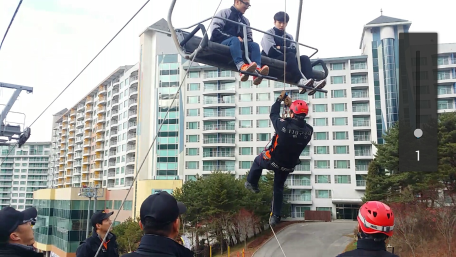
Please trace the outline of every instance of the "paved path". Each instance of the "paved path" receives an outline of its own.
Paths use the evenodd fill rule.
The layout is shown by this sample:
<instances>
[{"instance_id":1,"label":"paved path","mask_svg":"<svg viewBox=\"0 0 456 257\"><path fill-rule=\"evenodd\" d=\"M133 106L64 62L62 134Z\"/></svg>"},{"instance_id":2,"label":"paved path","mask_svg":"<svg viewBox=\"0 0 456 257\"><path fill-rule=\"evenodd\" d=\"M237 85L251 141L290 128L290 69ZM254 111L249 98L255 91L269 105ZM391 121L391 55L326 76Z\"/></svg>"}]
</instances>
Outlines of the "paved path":
<instances>
[{"instance_id":1,"label":"paved path","mask_svg":"<svg viewBox=\"0 0 456 257\"><path fill-rule=\"evenodd\" d=\"M301 224L292 224L276 234L287 257L334 257L341 253L350 242L352 238L345 235L352 235L357 222L346 220L337 220L332 222L312 222ZM252 257L282 257L283 254L274 236L258 250Z\"/></svg>"}]
</instances>

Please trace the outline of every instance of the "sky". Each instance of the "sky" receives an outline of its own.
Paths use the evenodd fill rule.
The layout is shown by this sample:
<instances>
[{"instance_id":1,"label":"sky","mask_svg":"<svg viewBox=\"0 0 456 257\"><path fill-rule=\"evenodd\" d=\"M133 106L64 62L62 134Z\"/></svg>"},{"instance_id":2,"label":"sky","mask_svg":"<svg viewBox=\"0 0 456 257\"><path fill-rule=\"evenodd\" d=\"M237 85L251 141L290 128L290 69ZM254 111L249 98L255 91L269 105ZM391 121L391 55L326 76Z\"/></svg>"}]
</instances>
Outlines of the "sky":
<instances>
[{"instance_id":1,"label":"sky","mask_svg":"<svg viewBox=\"0 0 456 257\"><path fill-rule=\"evenodd\" d=\"M5 121L12 122L24 122L25 114L25 126L29 126L38 116L139 9L147 0L24 0L0 50L0 82L16 84L33 87L33 93L22 92L11 111L23 114L10 113ZM369 5L360 0L342 1L338 0L316 1L304 0L299 42L320 49L315 57L322 58L360 55L359 45L364 25L379 16L382 8L383 15L412 21L410 32L439 32L439 43L456 43L456 34L454 28L452 0L439 0L437 4L431 5L429 1L399 1L395 0L371 1ZM29 141L38 142L50 141L52 130L52 115L65 108L71 108L90 91L119 66L135 64L139 62L139 36L146 28L162 18L166 18L171 0L151 0L143 9L104 51L31 127L32 134ZM290 16L290 21L286 31L295 36L299 0L251 0L251 7L244 15L250 20L251 26L265 31L273 26L273 15L279 11L286 11ZM213 15L220 1L216 0L177 0L172 20L175 27L187 27ZM2 38L20 0L0 0L0 34ZM14 90L2 88L0 92L0 104L5 105ZM229 8L234 0L222 0L220 9ZM254 40L259 43L263 34L253 31ZM306 49L301 49L301 54L310 54Z\"/></svg>"}]
</instances>

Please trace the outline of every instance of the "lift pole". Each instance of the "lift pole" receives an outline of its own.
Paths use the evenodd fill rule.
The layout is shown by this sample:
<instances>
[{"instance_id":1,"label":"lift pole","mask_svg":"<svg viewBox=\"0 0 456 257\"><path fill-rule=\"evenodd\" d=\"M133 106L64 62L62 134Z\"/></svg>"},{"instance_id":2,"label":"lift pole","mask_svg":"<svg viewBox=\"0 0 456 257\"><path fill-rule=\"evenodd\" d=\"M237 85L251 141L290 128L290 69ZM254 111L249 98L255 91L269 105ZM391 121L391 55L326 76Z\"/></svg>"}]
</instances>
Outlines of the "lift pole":
<instances>
[{"instance_id":1,"label":"lift pole","mask_svg":"<svg viewBox=\"0 0 456 257\"><path fill-rule=\"evenodd\" d=\"M89 198L88 202L87 217L86 238L88 238L90 230L90 222L92 214L91 211L91 199L94 198L94 201L93 212L94 214L97 210L96 205L98 196L99 197L103 197L104 193L103 189L101 188L95 187L97 188L91 187L81 187L80 189L79 196ZM97 190L100 189L102 190Z\"/></svg>"},{"instance_id":2,"label":"lift pole","mask_svg":"<svg viewBox=\"0 0 456 257\"><path fill-rule=\"evenodd\" d=\"M13 84L8 83L0 82L0 87L4 88L15 89L13 94L0 114L0 137L7 137L9 142L13 139L19 140L18 144L19 148L27 141L31 134L30 128L24 128L23 132L20 125L10 125L5 123L5 120L13 105L23 90L29 93L33 93L33 88L25 86ZM14 137L16 135L19 137Z\"/></svg>"}]
</instances>

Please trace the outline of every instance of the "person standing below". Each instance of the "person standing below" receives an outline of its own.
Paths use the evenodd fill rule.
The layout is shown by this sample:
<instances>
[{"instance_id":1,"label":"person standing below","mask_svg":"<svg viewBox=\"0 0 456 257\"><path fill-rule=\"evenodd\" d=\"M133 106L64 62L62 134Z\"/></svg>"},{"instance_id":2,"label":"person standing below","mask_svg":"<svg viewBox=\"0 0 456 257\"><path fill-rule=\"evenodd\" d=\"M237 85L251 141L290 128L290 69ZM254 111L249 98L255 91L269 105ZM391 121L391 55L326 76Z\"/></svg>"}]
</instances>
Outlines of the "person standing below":
<instances>
[{"instance_id":1,"label":"person standing below","mask_svg":"<svg viewBox=\"0 0 456 257\"><path fill-rule=\"evenodd\" d=\"M31 223L37 216L37 212L36 208L29 208L21 212L11 207L6 207L0 211L0 257L42 257L43 253L36 252L33 244L35 243L34 234Z\"/></svg>"},{"instance_id":2,"label":"person standing below","mask_svg":"<svg viewBox=\"0 0 456 257\"><path fill-rule=\"evenodd\" d=\"M215 16L210 29L211 37L209 40L223 45L229 46L231 55L236 66L239 71L243 71L253 73L256 71L260 74L265 76L269 74L269 67L266 65L261 66L261 55L259 43L253 42L252 32L251 28L247 28L247 38L244 38L243 27L240 25L216 18L215 17L221 17L232 21L241 23L250 26L250 22L244 15L246 11L250 8L250 0L234 0L234 4L231 8L220 10ZM244 62L242 49L244 48L244 42L246 39L248 43L248 50L251 56L252 63L248 64ZM254 85L258 85L262 82L262 78L254 76L253 81ZM249 75L240 73L241 81L248 81Z\"/></svg>"},{"instance_id":3,"label":"person standing below","mask_svg":"<svg viewBox=\"0 0 456 257\"><path fill-rule=\"evenodd\" d=\"M336 257L356 257L367 256L390 257L400 257L386 250L386 240L393 235L395 217L391 208L387 205L379 201L369 201L362 205L359 211L357 219L358 220L357 249L337 255Z\"/></svg>"},{"instance_id":4,"label":"person standing below","mask_svg":"<svg viewBox=\"0 0 456 257\"><path fill-rule=\"evenodd\" d=\"M288 176L300 162L299 157L311 139L313 132L313 127L306 122L305 118L308 113L308 106L306 102L302 100L296 100L293 102L286 94L284 90L271 107L270 118L274 128L275 132L269 148L258 155L253 162L245 183L245 188L255 193L259 193L258 183L260 179L263 169L274 170L273 198L269 223L273 227L280 222L283 199L283 193L285 182ZM291 117L283 120L280 116L280 106L282 101L290 109Z\"/></svg>"},{"instance_id":5,"label":"person standing below","mask_svg":"<svg viewBox=\"0 0 456 257\"><path fill-rule=\"evenodd\" d=\"M291 78L287 79L297 84L298 86L315 87L323 88L326 84L325 80L315 82L313 78L313 70L311 62L308 56L304 55L300 56L301 69L300 71L296 55L298 47L291 34L285 32L285 30L289 21L289 15L284 12L279 12L274 15L274 27L266 32L280 37L276 37L266 34L265 33L261 41L262 51L262 55L275 59L286 61L286 69L292 76ZM300 87L300 93L306 92L306 89ZM284 34L286 39L284 41Z\"/></svg>"},{"instance_id":6,"label":"person standing below","mask_svg":"<svg viewBox=\"0 0 456 257\"><path fill-rule=\"evenodd\" d=\"M110 219L114 212L105 213L104 209L103 211L98 211L93 214L91 218L91 222L93 229L92 236L83 241L78 248L76 252L76 257L94 257L98 250L105 236L107 235L106 239L98 253L97 257L119 257L118 246L115 235L109 231L109 229L112 223Z\"/></svg>"},{"instance_id":7,"label":"person standing below","mask_svg":"<svg viewBox=\"0 0 456 257\"><path fill-rule=\"evenodd\" d=\"M138 249L134 252L123 255L122 257L193 257L194 253L179 243L177 238L179 234L180 222L180 215L186 213L186 208L184 204L176 201L174 197L165 191L150 195L140 206L140 228L144 231L145 235L141 239Z\"/></svg>"}]
</instances>

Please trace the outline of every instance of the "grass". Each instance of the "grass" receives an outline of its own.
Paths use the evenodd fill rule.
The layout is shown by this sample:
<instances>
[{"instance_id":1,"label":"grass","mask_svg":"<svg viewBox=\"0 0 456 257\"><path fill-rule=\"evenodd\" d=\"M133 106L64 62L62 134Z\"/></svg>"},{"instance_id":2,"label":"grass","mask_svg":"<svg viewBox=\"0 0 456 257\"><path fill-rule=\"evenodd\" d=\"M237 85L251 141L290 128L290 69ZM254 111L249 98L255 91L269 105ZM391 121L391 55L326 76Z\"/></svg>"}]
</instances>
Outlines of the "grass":
<instances>
[{"instance_id":1,"label":"grass","mask_svg":"<svg viewBox=\"0 0 456 257\"><path fill-rule=\"evenodd\" d=\"M344 252L351 251L351 250L355 250L357 246L357 242L358 241L354 240L348 244L345 249Z\"/></svg>"}]
</instances>

